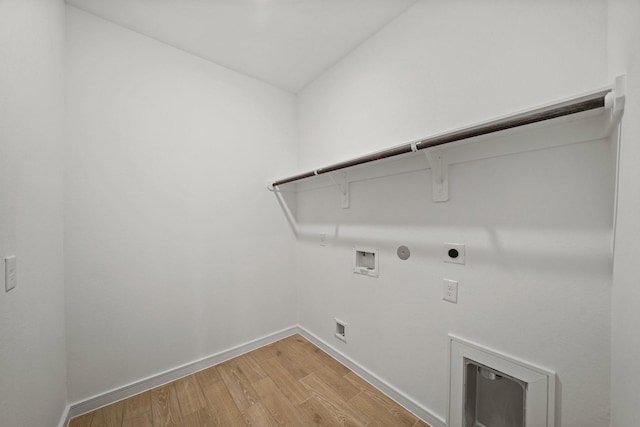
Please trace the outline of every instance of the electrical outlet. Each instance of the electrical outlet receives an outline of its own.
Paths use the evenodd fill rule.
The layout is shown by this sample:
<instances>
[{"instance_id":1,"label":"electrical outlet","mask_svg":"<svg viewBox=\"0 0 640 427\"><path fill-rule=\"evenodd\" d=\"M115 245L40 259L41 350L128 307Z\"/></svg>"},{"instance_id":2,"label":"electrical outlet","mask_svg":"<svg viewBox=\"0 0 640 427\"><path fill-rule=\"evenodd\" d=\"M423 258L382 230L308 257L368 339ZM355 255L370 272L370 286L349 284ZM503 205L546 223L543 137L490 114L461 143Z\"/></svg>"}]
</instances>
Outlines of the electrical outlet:
<instances>
[{"instance_id":1,"label":"electrical outlet","mask_svg":"<svg viewBox=\"0 0 640 427\"><path fill-rule=\"evenodd\" d=\"M443 279L443 300L448 301L453 303L457 303L458 291L458 282L453 280L447 279Z\"/></svg>"},{"instance_id":2,"label":"electrical outlet","mask_svg":"<svg viewBox=\"0 0 640 427\"><path fill-rule=\"evenodd\" d=\"M320 246L326 246L326 234L324 233L320 233Z\"/></svg>"},{"instance_id":3,"label":"electrical outlet","mask_svg":"<svg viewBox=\"0 0 640 427\"><path fill-rule=\"evenodd\" d=\"M448 263L465 264L465 245L460 243L444 243L443 248L443 260Z\"/></svg>"}]
</instances>

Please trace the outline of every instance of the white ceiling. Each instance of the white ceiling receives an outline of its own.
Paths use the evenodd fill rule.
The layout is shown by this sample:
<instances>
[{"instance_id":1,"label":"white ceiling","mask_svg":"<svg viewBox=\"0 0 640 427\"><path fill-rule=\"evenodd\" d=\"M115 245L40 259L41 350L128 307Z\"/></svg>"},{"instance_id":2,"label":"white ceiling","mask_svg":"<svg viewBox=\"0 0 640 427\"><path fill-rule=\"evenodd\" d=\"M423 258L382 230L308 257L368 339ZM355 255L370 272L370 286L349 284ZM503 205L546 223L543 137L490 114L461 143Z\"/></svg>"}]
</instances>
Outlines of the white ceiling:
<instances>
[{"instance_id":1,"label":"white ceiling","mask_svg":"<svg viewBox=\"0 0 640 427\"><path fill-rule=\"evenodd\" d=\"M296 93L364 41L412 5L418 0L107 0L67 0L67 3L115 23L234 70L267 82L291 92Z\"/></svg>"}]
</instances>

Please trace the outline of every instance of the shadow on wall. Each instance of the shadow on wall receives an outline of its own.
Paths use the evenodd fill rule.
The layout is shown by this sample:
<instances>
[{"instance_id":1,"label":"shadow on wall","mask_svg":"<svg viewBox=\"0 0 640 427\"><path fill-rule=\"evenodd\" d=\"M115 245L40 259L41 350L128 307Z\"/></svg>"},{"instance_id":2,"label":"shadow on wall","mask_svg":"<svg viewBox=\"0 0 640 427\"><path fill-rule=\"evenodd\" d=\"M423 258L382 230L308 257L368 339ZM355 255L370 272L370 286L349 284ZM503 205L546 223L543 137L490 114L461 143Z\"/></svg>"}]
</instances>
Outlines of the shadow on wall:
<instances>
[{"instance_id":1,"label":"shadow on wall","mask_svg":"<svg viewBox=\"0 0 640 427\"><path fill-rule=\"evenodd\" d=\"M386 165L373 163L366 166L372 178L350 182L350 208L341 209L341 194L328 178L321 176L308 179L300 184L283 185L280 192L274 193L293 232L300 242L317 244L320 234L326 235L329 245L349 247L358 244L386 247L407 243L415 252L430 256L440 257L443 241L454 239L474 244L474 261L481 264L500 263L506 269L543 269L574 274L599 274L611 270L611 243L613 223L614 176L611 146L605 139L577 144L451 165L449 177L450 200L442 203L433 202L431 196L431 170L425 169L384 176Z\"/></svg>"}]
</instances>

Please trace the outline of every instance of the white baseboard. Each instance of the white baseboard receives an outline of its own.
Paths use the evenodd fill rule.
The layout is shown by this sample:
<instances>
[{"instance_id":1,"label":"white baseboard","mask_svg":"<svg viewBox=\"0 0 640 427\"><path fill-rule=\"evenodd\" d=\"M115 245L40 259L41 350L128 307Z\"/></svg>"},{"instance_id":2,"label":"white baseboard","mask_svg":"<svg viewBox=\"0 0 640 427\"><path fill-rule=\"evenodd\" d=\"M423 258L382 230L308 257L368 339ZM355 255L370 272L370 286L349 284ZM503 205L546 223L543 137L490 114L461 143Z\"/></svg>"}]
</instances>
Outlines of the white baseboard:
<instances>
[{"instance_id":1,"label":"white baseboard","mask_svg":"<svg viewBox=\"0 0 640 427\"><path fill-rule=\"evenodd\" d=\"M315 335L298 325L298 333L307 339L339 362L343 364L397 403L433 427L446 427L446 421L441 417L436 415L430 410L426 408L405 394L377 376L330 345Z\"/></svg>"},{"instance_id":2,"label":"white baseboard","mask_svg":"<svg viewBox=\"0 0 640 427\"><path fill-rule=\"evenodd\" d=\"M75 403L68 406L66 410L66 416L61 423L61 427L66 427L70 419L135 395L192 374L254 350L292 335L298 332L297 325L287 328L237 346L189 363L185 364L146 378Z\"/></svg>"},{"instance_id":3,"label":"white baseboard","mask_svg":"<svg viewBox=\"0 0 640 427\"><path fill-rule=\"evenodd\" d=\"M64 409L57 427L66 427L68 424L70 420L69 412L70 410L70 405L66 404Z\"/></svg>"},{"instance_id":4,"label":"white baseboard","mask_svg":"<svg viewBox=\"0 0 640 427\"><path fill-rule=\"evenodd\" d=\"M95 410L194 373L298 333L378 389L393 400L433 427L446 427L445 420L383 380L318 337L300 326L293 326L240 345L174 368L118 388L66 406L65 410L59 423L59 427L67 427L70 419Z\"/></svg>"}]
</instances>

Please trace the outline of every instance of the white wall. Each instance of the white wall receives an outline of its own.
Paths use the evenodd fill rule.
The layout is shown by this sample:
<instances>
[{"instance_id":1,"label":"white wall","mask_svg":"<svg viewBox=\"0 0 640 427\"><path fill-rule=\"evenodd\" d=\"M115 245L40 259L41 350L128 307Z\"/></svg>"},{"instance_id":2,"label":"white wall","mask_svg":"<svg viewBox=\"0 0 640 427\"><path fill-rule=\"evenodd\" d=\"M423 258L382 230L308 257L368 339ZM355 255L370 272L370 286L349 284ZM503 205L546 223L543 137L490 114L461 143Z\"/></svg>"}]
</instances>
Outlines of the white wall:
<instances>
[{"instance_id":1,"label":"white wall","mask_svg":"<svg viewBox=\"0 0 640 427\"><path fill-rule=\"evenodd\" d=\"M64 317L63 204L63 151L62 146L64 13L62 1L41 0L37 1L1 0L0 5L0 263L0 412L0 423L4 426L50 426L58 424L66 402L66 379ZM17 255L17 288L7 293L4 289L4 256Z\"/></svg>"},{"instance_id":2,"label":"white wall","mask_svg":"<svg viewBox=\"0 0 640 427\"><path fill-rule=\"evenodd\" d=\"M600 427L609 423L610 304L613 189L613 149L606 140L593 142L455 165L450 168L451 201L440 204L431 202L429 172L422 171L359 182L351 185L351 209L341 211L337 192L331 188L301 192L298 199L300 324L392 384L439 417L446 417L448 362L447 333L453 333L558 372L558 425ZM299 98L300 168L307 169L607 85L607 3L603 1L521 2L421 1L304 90ZM381 251L379 280L352 274L352 245L372 245ZM467 244L467 263L464 267L441 262L441 245L445 240ZM441 300L443 276L460 281L460 300L456 306ZM348 322L348 344L343 344L333 337L335 316ZM413 250L410 260L402 263L394 253L401 243ZM319 232L329 235L328 247L319 246Z\"/></svg>"},{"instance_id":3,"label":"white wall","mask_svg":"<svg viewBox=\"0 0 640 427\"><path fill-rule=\"evenodd\" d=\"M267 177L280 175L294 166L295 97L287 93L68 7L67 104L69 141L67 149L66 198L66 248L69 399L74 402L296 324L292 273L294 240L278 205L265 187Z\"/></svg>"},{"instance_id":4,"label":"white wall","mask_svg":"<svg viewBox=\"0 0 640 427\"><path fill-rule=\"evenodd\" d=\"M640 47L637 42L640 38L640 2L628 0L610 0L609 5L609 73L612 78L621 74L627 74L627 89L626 106L622 124L620 153L618 201L612 301L612 426L617 427L636 425L639 419L638 412L640 405L640 375L637 369L637 362L640 358L640 337L637 331L637 326L640 322L640 290L636 256L639 250L640 232L640 193L637 188L640 181L640 171L638 167L640 160L640 123L638 119L640 112Z\"/></svg>"},{"instance_id":5,"label":"white wall","mask_svg":"<svg viewBox=\"0 0 640 427\"><path fill-rule=\"evenodd\" d=\"M528 4L421 2L309 87L299 96L301 145L293 147L294 106L290 95L68 8L68 110L67 231L69 395L73 402L295 323L291 233L276 203L261 185L264 178L291 172L297 148L301 167L320 165L606 84L606 3L596 1ZM352 209L340 211L333 189L304 193L298 206L301 235L299 243L299 319L303 325L407 393L438 415L445 416L446 333L454 332L559 372L563 425L607 425L610 260L607 247L611 229L611 151L604 141L453 166L451 173L452 201L434 205L425 191L428 173L419 172L353 184ZM0 415L3 425L55 425L66 400L63 296L62 65L62 2L0 1L0 256L18 255L19 288L0 295ZM634 185L638 180L637 124L627 118L638 114L637 3L613 0L609 4L609 77L627 72L630 92L623 130L613 301L612 426L633 425L639 400L634 372L640 346L634 333L640 299L633 269L640 206ZM352 244L376 244L382 251L381 279L370 279L350 273ZM469 247L466 267L441 264L438 252L442 240L463 240ZM461 280L460 303L454 306L439 300L443 275ZM349 321L349 343L343 346L332 338L334 315ZM413 249L411 260L400 263L393 252L400 243ZM329 246L317 247L317 231L329 233Z\"/></svg>"},{"instance_id":6,"label":"white wall","mask_svg":"<svg viewBox=\"0 0 640 427\"><path fill-rule=\"evenodd\" d=\"M540 104L607 84L607 10L605 1L568 1L510 2L503 0L476 2L470 0L451 2L441 1L420 1L379 33L300 93L300 123L303 139L300 149L300 168L305 169L401 143Z\"/></svg>"}]
</instances>

